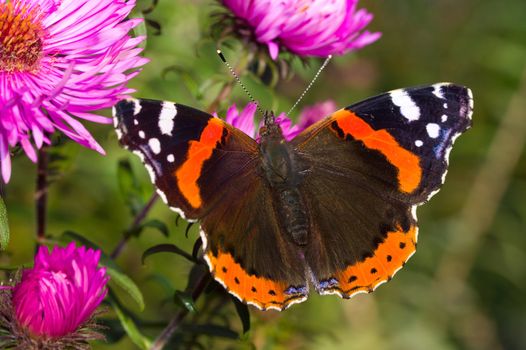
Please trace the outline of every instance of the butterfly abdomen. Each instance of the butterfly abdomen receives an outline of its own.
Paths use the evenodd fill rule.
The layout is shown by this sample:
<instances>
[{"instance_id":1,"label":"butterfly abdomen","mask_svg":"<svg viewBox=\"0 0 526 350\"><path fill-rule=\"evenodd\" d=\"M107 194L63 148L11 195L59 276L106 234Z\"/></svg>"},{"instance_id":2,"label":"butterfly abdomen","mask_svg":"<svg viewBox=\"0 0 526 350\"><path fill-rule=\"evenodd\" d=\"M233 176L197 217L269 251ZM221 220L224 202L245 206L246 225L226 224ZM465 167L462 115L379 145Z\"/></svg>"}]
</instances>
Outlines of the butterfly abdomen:
<instances>
[{"instance_id":1,"label":"butterfly abdomen","mask_svg":"<svg viewBox=\"0 0 526 350\"><path fill-rule=\"evenodd\" d=\"M309 224L307 212L306 213L304 202L298 189L296 188L287 188L281 189L278 193L279 198L278 201L278 209L279 215L287 233L289 234L295 244L302 246L308 244L308 238Z\"/></svg>"}]
</instances>

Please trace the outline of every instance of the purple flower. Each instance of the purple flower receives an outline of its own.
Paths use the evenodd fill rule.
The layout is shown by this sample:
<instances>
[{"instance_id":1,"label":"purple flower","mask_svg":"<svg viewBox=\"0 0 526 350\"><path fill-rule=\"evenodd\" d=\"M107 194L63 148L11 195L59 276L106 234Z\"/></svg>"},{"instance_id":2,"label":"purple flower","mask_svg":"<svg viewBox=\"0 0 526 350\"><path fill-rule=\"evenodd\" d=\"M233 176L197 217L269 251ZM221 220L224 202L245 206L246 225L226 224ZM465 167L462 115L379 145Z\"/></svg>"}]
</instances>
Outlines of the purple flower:
<instances>
[{"instance_id":1,"label":"purple flower","mask_svg":"<svg viewBox=\"0 0 526 350\"><path fill-rule=\"evenodd\" d=\"M239 32L246 36L253 36L260 43L267 46L271 57L276 60L280 49L284 48L300 56L314 56L325 57L331 55L340 55L363 47L375 41L382 35L378 32L372 33L363 30L374 17L364 9L356 10L358 0L222 0L223 5L230 9L236 17L244 22L239 27Z\"/></svg>"},{"instance_id":2,"label":"purple flower","mask_svg":"<svg viewBox=\"0 0 526 350\"><path fill-rule=\"evenodd\" d=\"M33 268L24 271L20 282L14 287L12 300L15 316L21 326L26 329L34 336L45 338L53 338L62 337L76 331L82 325L89 320L107 293L106 286L108 279L105 268L98 268L99 261L101 252L83 247L76 248L74 243L70 243L66 248L55 247L50 254L46 247L40 247L35 259Z\"/></svg>"},{"instance_id":3,"label":"purple flower","mask_svg":"<svg viewBox=\"0 0 526 350\"><path fill-rule=\"evenodd\" d=\"M90 113L94 110L109 107L131 91L124 84L138 73L136 69L148 61L138 56L142 49L136 47L144 37L131 38L127 33L142 20L138 19L130 20L126 19L135 4L135 0L100 0L96 1L84 0L67 1L53 0L0 0L0 160L3 179L8 183L11 173L10 146L20 145L31 160L35 162L37 157L34 147L39 148L50 143L48 135L57 129L78 143L101 153L105 152L78 119L101 123L110 123L111 119Z\"/></svg>"},{"instance_id":4,"label":"purple flower","mask_svg":"<svg viewBox=\"0 0 526 350\"><path fill-rule=\"evenodd\" d=\"M303 109L298 118L298 122L295 126L290 119L283 113L279 114L274 121L281 127L285 139L289 141L299 134L303 130L316 122L329 115L336 110L336 106L335 102L331 100L308 106ZM255 114L257 107L256 103L250 102L240 113L234 103L227 111L225 121L239 129L251 137L257 140L255 125Z\"/></svg>"}]
</instances>

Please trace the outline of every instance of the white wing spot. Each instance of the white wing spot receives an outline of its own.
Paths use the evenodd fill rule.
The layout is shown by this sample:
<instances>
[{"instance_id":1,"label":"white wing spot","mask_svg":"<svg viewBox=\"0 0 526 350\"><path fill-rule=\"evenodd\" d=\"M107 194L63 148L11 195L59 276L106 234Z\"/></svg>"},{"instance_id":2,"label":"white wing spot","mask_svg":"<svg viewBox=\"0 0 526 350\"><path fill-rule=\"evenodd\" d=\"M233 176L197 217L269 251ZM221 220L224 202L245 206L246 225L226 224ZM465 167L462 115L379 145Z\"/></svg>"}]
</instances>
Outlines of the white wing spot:
<instances>
[{"instance_id":1,"label":"white wing spot","mask_svg":"<svg viewBox=\"0 0 526 350\"><path fill-rule=\"evenodd\" d=\"M139 100L133 99L132 102L133 100L134 108L134 115L138 115L142 109L142 107Z\"/></svg>"},{"instance_id":2,"label":"white wing spot","mask_svg":"<svg viewBox=\"0 0 526 350\"><path fill-rule=\"evenodd\" d=\"M163 102L159 118L158 125L160 130L162 134L169 135L171 136L174 125L174 119L177 114L177 109L175 108L175 104L168 102Z\"/></svg>"},{"instance_id":3,"label":"white wing spot","mask_svg":"<svg viewBox=\"0 0 526 350\"><path fill-rule=\"evenodd\" d=\"M416 139L415 144L417 147L421 147L423 145L423 141L419 140L417 140Z\"/></svg>"},{"instance_id":4,"label":"white wing spot","mask_svg":"<svg viewBox=\"0 0 526 350\"><path fill-rule=\"evenodd\" d=\"M448 104L446 103L444 103L443 106L444 109L447 109L448 108Z\"/></svg>"},{"instance_id":5,"label":"white wing spot","mask_svg":"<svg viewBox=\"0 0 526 350\"><path fill-rule=\"evenodd\" d=\"M410 121L414 121L420 119L420 109L411 98L405 90L401 89L399 90L395 90L390 92L390 94L393 104L399 107L403 116Z\"/></svg>"},{"instance_id":6,"label":"white wing spot","mask_svg":"<svg viewBox=\"0 0 526 350\"><path fill-rule=\"evenodd\" d=\"M145 132L141 130L138 132L139 137L143 139L145 138Z\"/></svg>"},{"instance_id":7,"label":"white wing spot","mask_svg":"<svg viewBox=\"0 0 526 350\"><path fill-rule=\"evenodd\" d=\"M113 124L116 129L118 126L118 121L119 123L117 116L117 112L115 106L113 106L112 109L112 116L114 117L113 120Z\"/></svg>"},{"instance_id":8,"label":"white wing spot","mask_svg":"<svg viewBox=\"0 0 526 350\"><path fill-rule=\"evenodd\" d=\"M159 154L161 151L161 146L160 141L156 138L151 138L148 142L148 144L154 154Z\"/></svg>"},{"instance_id":9,"label":"white wing spot","mask_svg":"<svg viewBox=\"0 0 526 350\"><path fill-rule=\"evenodd\" d=\"M430 123L426 125L426 129L429 136L429 137L433 138L437 138L439 136L440 128L438 124L434 123Z\"/></svg>"},{"instance_id":10,"label":"white wing spot","mask_svg":"<svg viewBox=\"0 0 526 350\"><path fill-rule=\"evenodd\" d=\"M443 92L441 90L442 86L444 86L444 84L437 84L433 85L433 94L438 97L438 98L443 99L445 98Z\"/></svg>"},{"instance_id":11,"label":"white wing spot","mask_svg":"<svg viewBox=\"0 0 526 350\"><path fill-rule=\"evenodd\" d=\"M138 125L139 123L137 119L134 119L133 121L134 125Z\"/></svg>"},{"instance_id":12,"label":"white wing spot","mask_svg":"<svg viewBox=\"0 0 526 350\"><path fill-rule=\"evenodd\" d=\"M444 114L444 115L441 116L441 120L442 122L446 122L448 118L448 116Z\"/></svg>"},{"instance_id":13,"label":"white wing spot","mask_svg":"<svg viewBox=\"0 0 526 350\"><path fill-rule=\"evenodd\" d=\"M169 154L167 157L167 161L171 163L172 163L176 160L175 159L173 154Z\"/></svg>"}]
</instances>

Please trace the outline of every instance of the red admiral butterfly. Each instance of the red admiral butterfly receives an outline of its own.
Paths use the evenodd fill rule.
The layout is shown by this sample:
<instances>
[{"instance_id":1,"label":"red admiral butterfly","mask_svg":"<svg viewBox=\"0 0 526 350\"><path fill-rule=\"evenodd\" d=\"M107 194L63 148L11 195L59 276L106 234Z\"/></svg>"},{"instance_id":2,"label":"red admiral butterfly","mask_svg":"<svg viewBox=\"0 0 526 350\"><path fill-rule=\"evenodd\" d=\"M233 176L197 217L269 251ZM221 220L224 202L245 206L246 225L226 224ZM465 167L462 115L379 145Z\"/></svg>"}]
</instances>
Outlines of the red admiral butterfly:
<instances>
[{"instance_id":1,"label":"red admiral butterfly","mask_svg":"<svg viewBox=\"0 0 526 350\"><path fill-rule=\"evenodd\" d=\"M149 172L159 194L168 205L188 220L200 222L206 260L216 280L240 300L262 309L282 309L306 299L311 285L319 294L336 294L345 298L364 292L370 292L393 276L415 252L418 232L416 209L438 191L445 178L450 150L455 139L471 125L473 101L470 89L448 83L397 90L374 97L340 110L311 126L289 142L285 141L272 113L266 113L259 143L213 115L177 103L138 99L123 100L114 107L115 125L121 144L140 156Z\"/></svg>"}]
</instances>

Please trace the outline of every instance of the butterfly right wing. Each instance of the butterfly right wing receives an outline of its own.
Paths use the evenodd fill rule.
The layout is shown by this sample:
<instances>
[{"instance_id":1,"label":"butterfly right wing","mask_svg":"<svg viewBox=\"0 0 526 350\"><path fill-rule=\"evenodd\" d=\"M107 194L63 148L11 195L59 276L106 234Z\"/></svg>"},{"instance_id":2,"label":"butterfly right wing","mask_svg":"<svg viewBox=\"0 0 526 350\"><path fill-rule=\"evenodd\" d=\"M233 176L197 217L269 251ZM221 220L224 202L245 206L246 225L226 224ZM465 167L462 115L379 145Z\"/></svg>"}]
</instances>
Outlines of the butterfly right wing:
<instances>
[{"instance_id":1,"label":"butterfly right wing","mask_svg":"<svg viewBox=\"0 0 526 350\"><path fill-rule=\"evenodd\" d=\"M321 294L334 293L347 298L359 292L369 292L392 277L416 250L417 232L416 208L437 192L444 181L447 169L449 152L455 139L470 127L473 102L471 91L464 87L448 83L439 83L434 85L396 90L376 96L338 111L304 131L292 141L300 159L310 167L300 188L312 218L312 244L308 247L305 257L313 272L316 288Z\"/></svg>"},{"instance_id":2,"label":"butterfly right wing","mask_svg":"<svg viewBox=\"0 0 526 350\"><path fill-rule=\"evenodd\" d=\"M302 258L290 243L284 240L285 235L277 221L270 190L259 175L261 163L256 142L247 135L210 114L177 103L140 99L132 99L119 102L114 109L115 125L120 142L140 157L148 170L159 194L168 205L188 220L200 220L205 257L214 277L239 299L263 309L273 308L281 310L295 302L305 300L307 293L303 264L297 262Z\"/></svg>"}]
</instances>

